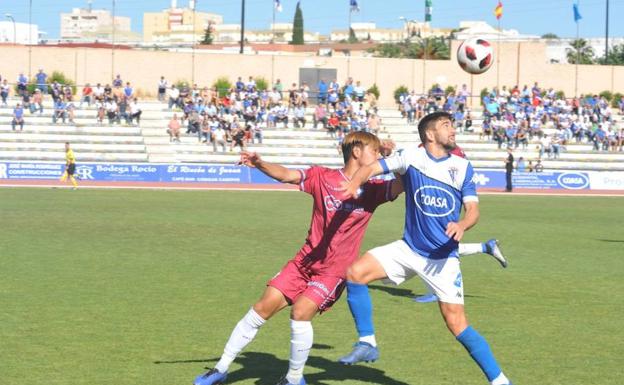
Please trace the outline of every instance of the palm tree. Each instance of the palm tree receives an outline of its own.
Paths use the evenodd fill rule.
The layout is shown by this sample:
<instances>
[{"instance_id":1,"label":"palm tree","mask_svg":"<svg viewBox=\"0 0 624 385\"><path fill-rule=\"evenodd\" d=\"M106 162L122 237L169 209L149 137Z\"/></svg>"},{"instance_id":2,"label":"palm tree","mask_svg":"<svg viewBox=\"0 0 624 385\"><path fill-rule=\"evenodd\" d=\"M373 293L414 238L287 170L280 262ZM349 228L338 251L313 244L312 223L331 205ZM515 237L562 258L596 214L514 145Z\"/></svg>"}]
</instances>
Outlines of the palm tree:
<instances>
[{"instance_id":1,"label":"palm tree","mask_svg":"<svg viewBox=\"0 0 624 385\"><path fill-rule=\"evenodd\" d=\"M425 58L429 60L444 60L450 58L450 49L448 43L444 38L438 37L430 38L421 39L417 42L410 45L404 55L409 58L421 59Z\"/></svg>"},{"instance_id":2,"label":"palm tree","mask_svg":"<svg viewBox=\"0 0 624 385\"><path fill-rule=\"evenodd\" d=\"M568 63L573 64L577 64L577 59L579 64L594 64L594 51L593 47L589 46L587 40L583 39L577 39L570 42L571 48L566 49L567 53L567 57Z\"/></svg>"}]
</instances>

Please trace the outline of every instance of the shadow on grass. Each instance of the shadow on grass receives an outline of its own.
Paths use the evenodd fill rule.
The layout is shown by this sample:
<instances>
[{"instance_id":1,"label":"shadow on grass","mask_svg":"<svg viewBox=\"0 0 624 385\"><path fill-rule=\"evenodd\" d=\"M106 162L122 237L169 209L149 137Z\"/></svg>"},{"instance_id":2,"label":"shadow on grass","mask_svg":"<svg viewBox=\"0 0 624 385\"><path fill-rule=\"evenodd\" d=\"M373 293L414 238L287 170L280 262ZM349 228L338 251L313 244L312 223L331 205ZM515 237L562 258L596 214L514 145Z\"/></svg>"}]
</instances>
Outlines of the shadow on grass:
<instances>
[{"instance_id":1,"label":"shadow on grass","mask_svg":"<svg viewBox=\"0 0 624 385\"><path fill-rule=\"evenodd\" d=\"M624 243L624 240L620 240L604 239L597 239L602 242L615 243Z\"/></svg>"},{"instance_id":2,"label":"shadow on grass","mask_svg":"<svg viewBox=\"0 0 624 385\"><path fill-rule=\"evenodd\" d=\"M369 289L375 290L382 291L394 296L403 297L407 297L411 298L424 295L428 293L415 293L411 290L392 286L372 285L369 285ZM466 295L465 293L464 298L484 298L483 296L473 295Z\"/></svg>"},{"instance_id":3,"label":"shadow on grass","mask_svg":"<svg viewBox=\"0 0 624 385\"><path fill-rule=\"evenodd\" d=\"M322 357L310 356L305 366L321 369L322 372L305 375L306 381L311 384L320 385L328 385L327 381L337 382L352 381L365 384L396 385L409 385L406 383L387 376L384 371L366 365L346 366ZM228 374L227 384L231 384L257 378L254 383L258 385L275 385L288 370L288 360L280 359L271 354L256 352L246 352L237 357L236 362L243 367ZM194 359L170 361L154 361L157 364L211 363L219 359ZM206 369L212 368L209 364ZM202 374L199 370L197 375Z\"/></svg>"}]
</instances>

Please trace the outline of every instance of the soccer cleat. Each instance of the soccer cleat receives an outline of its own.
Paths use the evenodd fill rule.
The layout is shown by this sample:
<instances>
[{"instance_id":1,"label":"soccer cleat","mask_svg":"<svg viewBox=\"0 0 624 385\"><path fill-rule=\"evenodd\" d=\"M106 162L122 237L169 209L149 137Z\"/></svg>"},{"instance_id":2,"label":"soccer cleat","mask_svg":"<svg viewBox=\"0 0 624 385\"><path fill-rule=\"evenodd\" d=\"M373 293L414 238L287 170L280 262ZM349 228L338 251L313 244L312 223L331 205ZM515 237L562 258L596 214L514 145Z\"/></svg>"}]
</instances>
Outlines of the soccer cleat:
<instances>
[{"instance_id":1,"label":"soccer cleat","mask_svg":"<svg viewBox=\"0 0 624 385\"><path fill-rule=\"evenodd\" d=\"M293 384L288 381L286 377L284 377L276 384L279 385L306 385L306 382L304 377L303 376L298 384Z\"/></svg>"},{"instance_id":2,"label":"soccer cleat","mask_svg":"<svg viewBox=\"0 0 624 385\"><path fill-rule=\"evenodd\" d=\"M220 372L216 369L212 369L204 374L197 377L193 384L196 385L215 385L222 384L227 378L227 372L223 373Z\"/></svg>"},{"instance_id":3,"label":"soccer cleat","mask_svg":"<svg viewBox=\"0 0 624 385\"><path fill-rule=\"evenodd\" d=\"M503 268L507 268L508 263L505 257L503 256L498 240L494 239L492 239L485 242L486 246L486 253L490 255L496 259L501 265Z\"/></svg>"},{"instance_id":4,"label":"soccer cleat","mask_svg":"<svg viewBox=\"0 0 624 385\"><path fill-rule=\"evenodd\" d=\"M353 350L348 355L343 357L339 359L339 363L346 365L352 365L356 364L360 362L374 362L379 359L379 352L378 348L373 346L367 342L359 341L354 346Z\"/></svg>"},{"instance_id":5,"label":"soccer cleat","mask_svg":"<svg viewBox=\"0 0 624 385\"><path fill-rule=\"evenodd\" d=\"M434 294L432 293L428 293L422 296L418 296L413 298L414 301L420 303L427 303L436 302L438 301L438 297Z\"/></svg>"}]
</instances>

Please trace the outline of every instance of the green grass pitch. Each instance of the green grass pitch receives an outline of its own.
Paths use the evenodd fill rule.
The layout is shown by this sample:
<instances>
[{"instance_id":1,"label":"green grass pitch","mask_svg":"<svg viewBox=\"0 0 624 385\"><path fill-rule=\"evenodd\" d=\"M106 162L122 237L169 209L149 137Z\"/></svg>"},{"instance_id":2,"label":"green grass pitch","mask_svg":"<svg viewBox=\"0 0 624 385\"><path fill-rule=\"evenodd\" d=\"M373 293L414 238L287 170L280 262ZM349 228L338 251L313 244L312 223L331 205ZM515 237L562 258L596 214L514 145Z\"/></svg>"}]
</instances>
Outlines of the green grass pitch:
<instances>
[{"instance_id":1,"label":"green grass pitch","mask_svg":"<svg viewBox=\"0 0 624 385\"><path fill-rule=\"evenodd\" d=\"M194 377L216 362L233 327L264 290L265 283L299 249L307 233L312 200L304 194L291 192L179 191L23 189L2 188L0 194L0 385L62 385L191 384ZM507 195L481 197L481 221L464 239L473 242L495 237L500 239L511 264L505 271L487 255L468 256L462 260L469 322L488 339L505 373L518 385L621 385L624 380L624 198L579 197L528 197ZM444 326L436 306L415 304L410 297L423 293L423 285L417 278L399 287L371 285L381 360L373 364L350 367L336 365L337 358L349 351L356 336L344 297L331 311L314 320L315 342L305 373L309 384L456 385L487 384L481 372ZM289 347L288 312L283 312L267 323L250 346L231 367L230 384L273 385L286 372ZM361 251L401 237L404 198L379 208L370 226Z\"/></svg>"}]
</instances>

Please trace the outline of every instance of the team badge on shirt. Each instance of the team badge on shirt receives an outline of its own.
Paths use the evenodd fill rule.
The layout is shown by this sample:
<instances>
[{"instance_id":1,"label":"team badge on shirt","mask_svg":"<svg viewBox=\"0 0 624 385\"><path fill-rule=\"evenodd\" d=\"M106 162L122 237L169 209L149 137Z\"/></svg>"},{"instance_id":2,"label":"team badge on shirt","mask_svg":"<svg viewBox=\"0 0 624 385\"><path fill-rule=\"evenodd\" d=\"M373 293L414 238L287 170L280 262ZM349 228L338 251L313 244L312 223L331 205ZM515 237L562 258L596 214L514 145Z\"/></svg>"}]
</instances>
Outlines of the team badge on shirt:
<instances>
[{"instance_id":1,"label":"team badge on shirt","mask_svg":"<svg viewBox=\"0 0 624 385\"><path fill-rule=\"evenodd\" d=\"M448 171L450 176L453 183L456 183L456 178L459 171L456 167L449 167Z\"/></svg>"}]
</instances>

